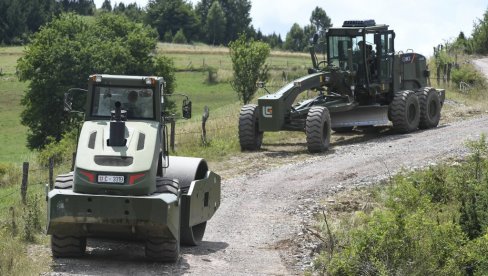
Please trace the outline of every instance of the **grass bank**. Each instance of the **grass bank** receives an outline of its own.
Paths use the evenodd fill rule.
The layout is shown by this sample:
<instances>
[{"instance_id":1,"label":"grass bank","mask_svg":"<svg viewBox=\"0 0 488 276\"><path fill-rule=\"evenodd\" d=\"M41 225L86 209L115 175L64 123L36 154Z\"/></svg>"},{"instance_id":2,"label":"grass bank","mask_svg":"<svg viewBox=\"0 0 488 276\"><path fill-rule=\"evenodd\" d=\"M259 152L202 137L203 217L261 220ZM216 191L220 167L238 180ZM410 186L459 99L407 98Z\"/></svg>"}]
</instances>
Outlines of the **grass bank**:
<instances>
[{"instance_id":1,"label":"grass bank","mask_svg":"<svg viewBox=\"0 0 488 276\"><path fill-rule=\"evenodd\" d=\"M483 135L480 140L467 142L471 154L467 160L455 161L412 172L405 172L395 176L379 187L350 193L346 196L351 204L341 204L346 201L329 204L328 224L322 218L316 229L324 236L324 249L314 262L314 269L316 273L331 275L486 275L488 271L488 211L486 207L488 202L488 143ZM353 208L344 208L344 206L356 206Z\"/></svg>"}]
</instances>

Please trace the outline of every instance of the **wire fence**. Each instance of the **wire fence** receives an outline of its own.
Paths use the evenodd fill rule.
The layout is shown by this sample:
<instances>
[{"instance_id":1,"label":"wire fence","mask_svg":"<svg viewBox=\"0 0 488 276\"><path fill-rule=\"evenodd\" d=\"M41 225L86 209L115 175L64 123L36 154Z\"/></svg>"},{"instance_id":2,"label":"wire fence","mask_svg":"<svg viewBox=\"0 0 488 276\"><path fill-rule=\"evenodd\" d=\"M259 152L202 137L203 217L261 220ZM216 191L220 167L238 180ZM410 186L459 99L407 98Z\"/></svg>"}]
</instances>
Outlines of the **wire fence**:
<instances>
[{"instance_id":1,"label":"wire fence","mask_svg":"<svg viewBox=\"0 0 488 276\"><path fill-rule=\"evenodd\" d=\"M23 162L22 167L22 176L21 181L14 180L20 183L19 188L0 196L0 209L8 208L10 206L2 206L6 199L20 195L23 203L25 203L28 189L30 187L48 184L51 189L54 183L54 172L64 168L70 167L73 171L75 155L73 154L73 160L66 160L66 159L55 162L53 157L49 158L48 162L44 162L48 166L44 166L37 163L35 167L30 166L30 162ZM210 123L213 127L206 127L206 121L202 117L202 122L195 121L191 122L185 121L181 121L175 122L172 131L174 131L174 136L194 136L198 135L198 140L207 141L206 133L215 134L228 130L234 129L237 133L237 117L235 116L220 116L218 121L211 121ZM236 123L223 126L219 126L220 121L226 119L235 119ZM174 152L174 140L173 142L172 148ZM178 131L178 129L183 129L182 131ZM179 144L186 144L184 142Z\"/></svg>"},{"instance_id":2,"label":"wire fence","mask_svg":"<svg viewBox=\"0 0 488 276\"><path fill-rule=\"evenodd\" d=\"M61 161L56 163L55 165L54 158L50 157L48 162L49 166L45 167L45 166L38 165L35 167L30 167L30 162L23 162L22 167L22 175L20 183L15 183L18 188L14 188L14 190L5 194L0 196L0 209L10 208L10 206L3 204L10 198L16 197L20 195L23 204L25 205L27 200L28 188L40 186L44 186L48 183L51 188L53 186L54 172L67 167L70 166L72 170L72 161L68 160ZM15 182L19 182L18 180L12 180ZM11 177L16 179L18 177Z\"/></svg>"}]
</instances>

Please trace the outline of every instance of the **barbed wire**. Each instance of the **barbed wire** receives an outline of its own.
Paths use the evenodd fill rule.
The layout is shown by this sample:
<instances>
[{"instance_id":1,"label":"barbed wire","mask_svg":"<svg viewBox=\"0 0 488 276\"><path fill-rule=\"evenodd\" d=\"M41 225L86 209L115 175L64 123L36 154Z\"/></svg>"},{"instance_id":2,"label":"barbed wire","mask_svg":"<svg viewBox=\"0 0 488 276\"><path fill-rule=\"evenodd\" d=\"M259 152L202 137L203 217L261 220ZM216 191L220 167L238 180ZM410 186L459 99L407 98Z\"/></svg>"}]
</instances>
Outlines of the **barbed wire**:
<instances>
[{"instance_id":1,"label":"barbed wire","mask_svg":"<svg viewBox=\"0 0 488 276\"><path fill-rule=\"evenodd\" d=\"M1 198L0 196L0 200L2 200L12 195L17 192L19 192L15 190L10 193L6 195L3 195Z\"/></svg>"}]
</instances>

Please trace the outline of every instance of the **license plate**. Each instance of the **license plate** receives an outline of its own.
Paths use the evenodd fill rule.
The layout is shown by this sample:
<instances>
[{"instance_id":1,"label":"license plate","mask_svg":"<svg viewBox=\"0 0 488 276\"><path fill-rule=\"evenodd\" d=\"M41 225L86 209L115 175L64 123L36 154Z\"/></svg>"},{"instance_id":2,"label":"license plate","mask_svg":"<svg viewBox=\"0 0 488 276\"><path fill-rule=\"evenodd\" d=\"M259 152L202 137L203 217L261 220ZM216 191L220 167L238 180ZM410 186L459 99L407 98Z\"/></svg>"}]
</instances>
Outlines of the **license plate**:
<instances>
[{"instance_id":1,"label":"license plate","mask_svg":"<svg viewBox=\"0 0 488 276\"><path fill-rule=\"evenodd\" d=\"M104 175L98 175L98 182L101 183L112 183L121 184L125 182L125 180L124 176L120 176Z\"/></svg>"}]
</instances>

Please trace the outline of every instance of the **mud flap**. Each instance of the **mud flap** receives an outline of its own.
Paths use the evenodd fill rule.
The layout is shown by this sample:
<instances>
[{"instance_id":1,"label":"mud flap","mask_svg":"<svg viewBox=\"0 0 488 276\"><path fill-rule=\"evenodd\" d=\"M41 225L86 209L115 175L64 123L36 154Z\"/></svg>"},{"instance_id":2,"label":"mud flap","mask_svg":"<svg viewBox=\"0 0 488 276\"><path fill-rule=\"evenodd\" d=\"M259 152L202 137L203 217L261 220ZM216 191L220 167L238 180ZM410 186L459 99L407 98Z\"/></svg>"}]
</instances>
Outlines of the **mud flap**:
<instances>
[{"instance_id":1,"label":"mud flap","mask_svg":"<svg viewBox=\"0 0 488 276\"><path fill-rule=\"evenodd\" d=\"M202 240L205 229L206 223L214 214L220 205L221 187L221 181L220 176L211 171L207 171L205 178L198 180L192 181L187 194L183 194L181 197L181 230L180 235L182 243L186 245L195 245Z\"/></svg>"}]
</instances>

